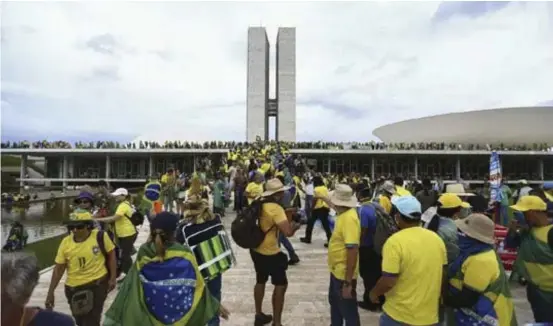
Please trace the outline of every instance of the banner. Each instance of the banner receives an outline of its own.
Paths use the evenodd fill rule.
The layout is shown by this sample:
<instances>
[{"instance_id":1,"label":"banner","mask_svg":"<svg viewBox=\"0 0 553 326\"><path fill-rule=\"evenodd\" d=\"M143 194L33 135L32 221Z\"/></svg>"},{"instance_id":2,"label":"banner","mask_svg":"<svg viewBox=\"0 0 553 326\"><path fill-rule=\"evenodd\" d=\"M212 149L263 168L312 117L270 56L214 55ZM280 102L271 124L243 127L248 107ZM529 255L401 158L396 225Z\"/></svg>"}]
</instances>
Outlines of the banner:
<instances>
[{"instance_id":1,"label":"banner","mask_svg":"<svg viewBox=\"0 0 553 326\"><path fill-rule=\"evenodd\" d=\"M501 194L500 189L502 180L501 165L500 159L498 154L496 151L492 151L490 159L489 175L490 189L490 202L497 202L501 200Z\"/></svg>"}]
</instances>

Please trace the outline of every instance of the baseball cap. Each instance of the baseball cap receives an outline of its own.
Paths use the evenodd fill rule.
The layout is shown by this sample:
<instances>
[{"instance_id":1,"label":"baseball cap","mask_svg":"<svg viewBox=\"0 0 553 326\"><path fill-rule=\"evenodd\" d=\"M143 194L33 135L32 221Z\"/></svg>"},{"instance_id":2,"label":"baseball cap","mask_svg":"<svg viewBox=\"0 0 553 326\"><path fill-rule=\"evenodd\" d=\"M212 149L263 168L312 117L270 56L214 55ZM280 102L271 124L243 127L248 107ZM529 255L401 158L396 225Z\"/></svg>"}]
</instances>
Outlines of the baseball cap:
<instances>
[{"instance_id":1,"label":"baseball cap","mask_svg":"<svg viewBox=\"0 0 553 326\"><path fill-rule=\"evenodd\" d=\"M547 205L540 197L536 196L522 196L515 205L510 206L513 210L517 211L524 212L532 210L537 211L546 211L547 209Z\"/></svg>"},{"instance_id":2,"label":"baseball cap","mask_svg":"<svg viewBox=\"0 0 553 326\"><path fill-rule=\"evenodd\" d=\"M128 196L128 190L124 188L118 188L112 193L110 194L113 196Z\"/></svg>"},{"instance_id":3,"label":"baseball cap","mask_svg":"<svg viewBox=\"0 0 553 326\"><path fill-rule=\"evenodd\" d=\"M392 205L394 205L401 215L410 218L414 220L420 220L422 213L422 208L420 203L415 197L411 195L401 196L393 197L391 201ZM415 216L412 214L418 214Z\"/></svg>"},{"instance_id":4,"label":"baseball cap","mask_svg":"<svg viewBox=\"0 0 553 326\"><path fill-rule=\"evenodd\" d=\"M462 201L459 196L453 193L444 193L439 197L438 202L442 205L439 207L448 209L449 208L455 208L460 207L465 208L469 208L472 206L468 203Z\"/></svg>"}]
</instances>

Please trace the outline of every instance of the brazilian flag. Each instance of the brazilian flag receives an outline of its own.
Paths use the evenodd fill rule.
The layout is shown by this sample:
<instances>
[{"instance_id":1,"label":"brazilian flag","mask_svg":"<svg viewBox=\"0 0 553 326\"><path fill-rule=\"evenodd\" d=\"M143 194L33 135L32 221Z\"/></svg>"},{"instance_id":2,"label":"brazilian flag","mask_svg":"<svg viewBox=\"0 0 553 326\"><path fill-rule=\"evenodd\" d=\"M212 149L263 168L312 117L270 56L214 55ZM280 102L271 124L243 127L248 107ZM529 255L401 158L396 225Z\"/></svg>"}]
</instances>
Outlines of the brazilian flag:
<instances>
[{"instance_id":1,"label":"brazilian flag","mask_svg":"<svg viewBox=\"0 0 553 326\"><path fill-rule=\"evenodd\" d=\"M208 291L198 267L194 254L189 249L178 243L173 244L167 249L164 261L156 256L155 248L153 243L146 243L139 250L136 262L127 275L113 303L105 315L104 326L128 326L132 325L151 326L173 325L177 326L194 325L204 325L218 313L220 304Z\"/></svg>"}]
</instances>

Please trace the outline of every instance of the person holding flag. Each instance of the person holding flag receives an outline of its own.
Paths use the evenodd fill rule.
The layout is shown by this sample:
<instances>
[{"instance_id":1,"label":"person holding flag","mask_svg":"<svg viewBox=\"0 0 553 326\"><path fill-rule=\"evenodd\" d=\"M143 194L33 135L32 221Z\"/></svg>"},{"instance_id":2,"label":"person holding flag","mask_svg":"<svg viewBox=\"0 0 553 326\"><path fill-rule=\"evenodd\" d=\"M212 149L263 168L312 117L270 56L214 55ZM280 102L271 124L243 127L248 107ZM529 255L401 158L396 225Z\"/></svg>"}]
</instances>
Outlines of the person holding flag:
<instances>
[{"instance_id":1,"label":"person holding flag","mask_svg":"<svg viewBox=\"0 0 553 326\"><path fill-rule=\"evenodd\" d=\"M200 272L194 253L187 247L178 243L174 236L179 220L178 216L169 212L161 212L152 221L150 238L139 249L136 261L123 282L112 305L105 314L104 326L123 326L132 325L151 326L172 325L176 326L195 325L206 325L212 318L218 314L224 319L228 319L230 313L210 293Z\"/></svg>"}]
</instances>

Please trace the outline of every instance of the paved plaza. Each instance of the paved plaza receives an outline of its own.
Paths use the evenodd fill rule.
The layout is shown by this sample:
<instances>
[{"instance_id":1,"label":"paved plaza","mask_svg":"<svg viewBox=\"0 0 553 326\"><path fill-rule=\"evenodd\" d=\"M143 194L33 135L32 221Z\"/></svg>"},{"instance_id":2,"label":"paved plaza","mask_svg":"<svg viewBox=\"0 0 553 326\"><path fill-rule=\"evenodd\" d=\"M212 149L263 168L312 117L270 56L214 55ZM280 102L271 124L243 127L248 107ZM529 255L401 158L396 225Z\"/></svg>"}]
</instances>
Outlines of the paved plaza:
<instances>
[{"instance_id":1,"label":"paved plaza","mask_svg":"<svg viewBox=\"0 0 553 326\"><path fill-rule=\"evenodd\" d=\"M300 257L301 261L298 265L290 267L288 271L289 287L286 296L283 318L283 325L290 326L317 326L330 325L329 308L327 297L328 289L329 275L326 264L326 250L324 246L324 233L321 228L315 227L312 245L304 244L299 241L304 232L304 227L292 238L292 242ZM222 322L222 325L249 326L253 325L254 312L253 287L255 280L255 275L249 252L234 245L237 262L236 266L223 275L223 303L231 313L230 320ZM532 315L525 294L525 290L518 286L513 286L513 295L515 299L519 324L527 323L532 321ZM43 307L51 276L51 270L46 270L41 276L40 281L29 304ZM63 279L56 291L56 305L55 310L69 314L69 307L63 292ZM379 314L364 311L360 310L362 325L378 325ZM147 240L150 225L146 224L141 227L136 244L137 248ZM264 303L264 312L271 313L271 301L272 285L268 285ZM109 295L105 306L105 310L110 306L115 296L115 291ZM230 213L224 218L228 227L234 217L234 213ZM363 290L361 285L357 290Z\"/></svg>"}]
</instances>

